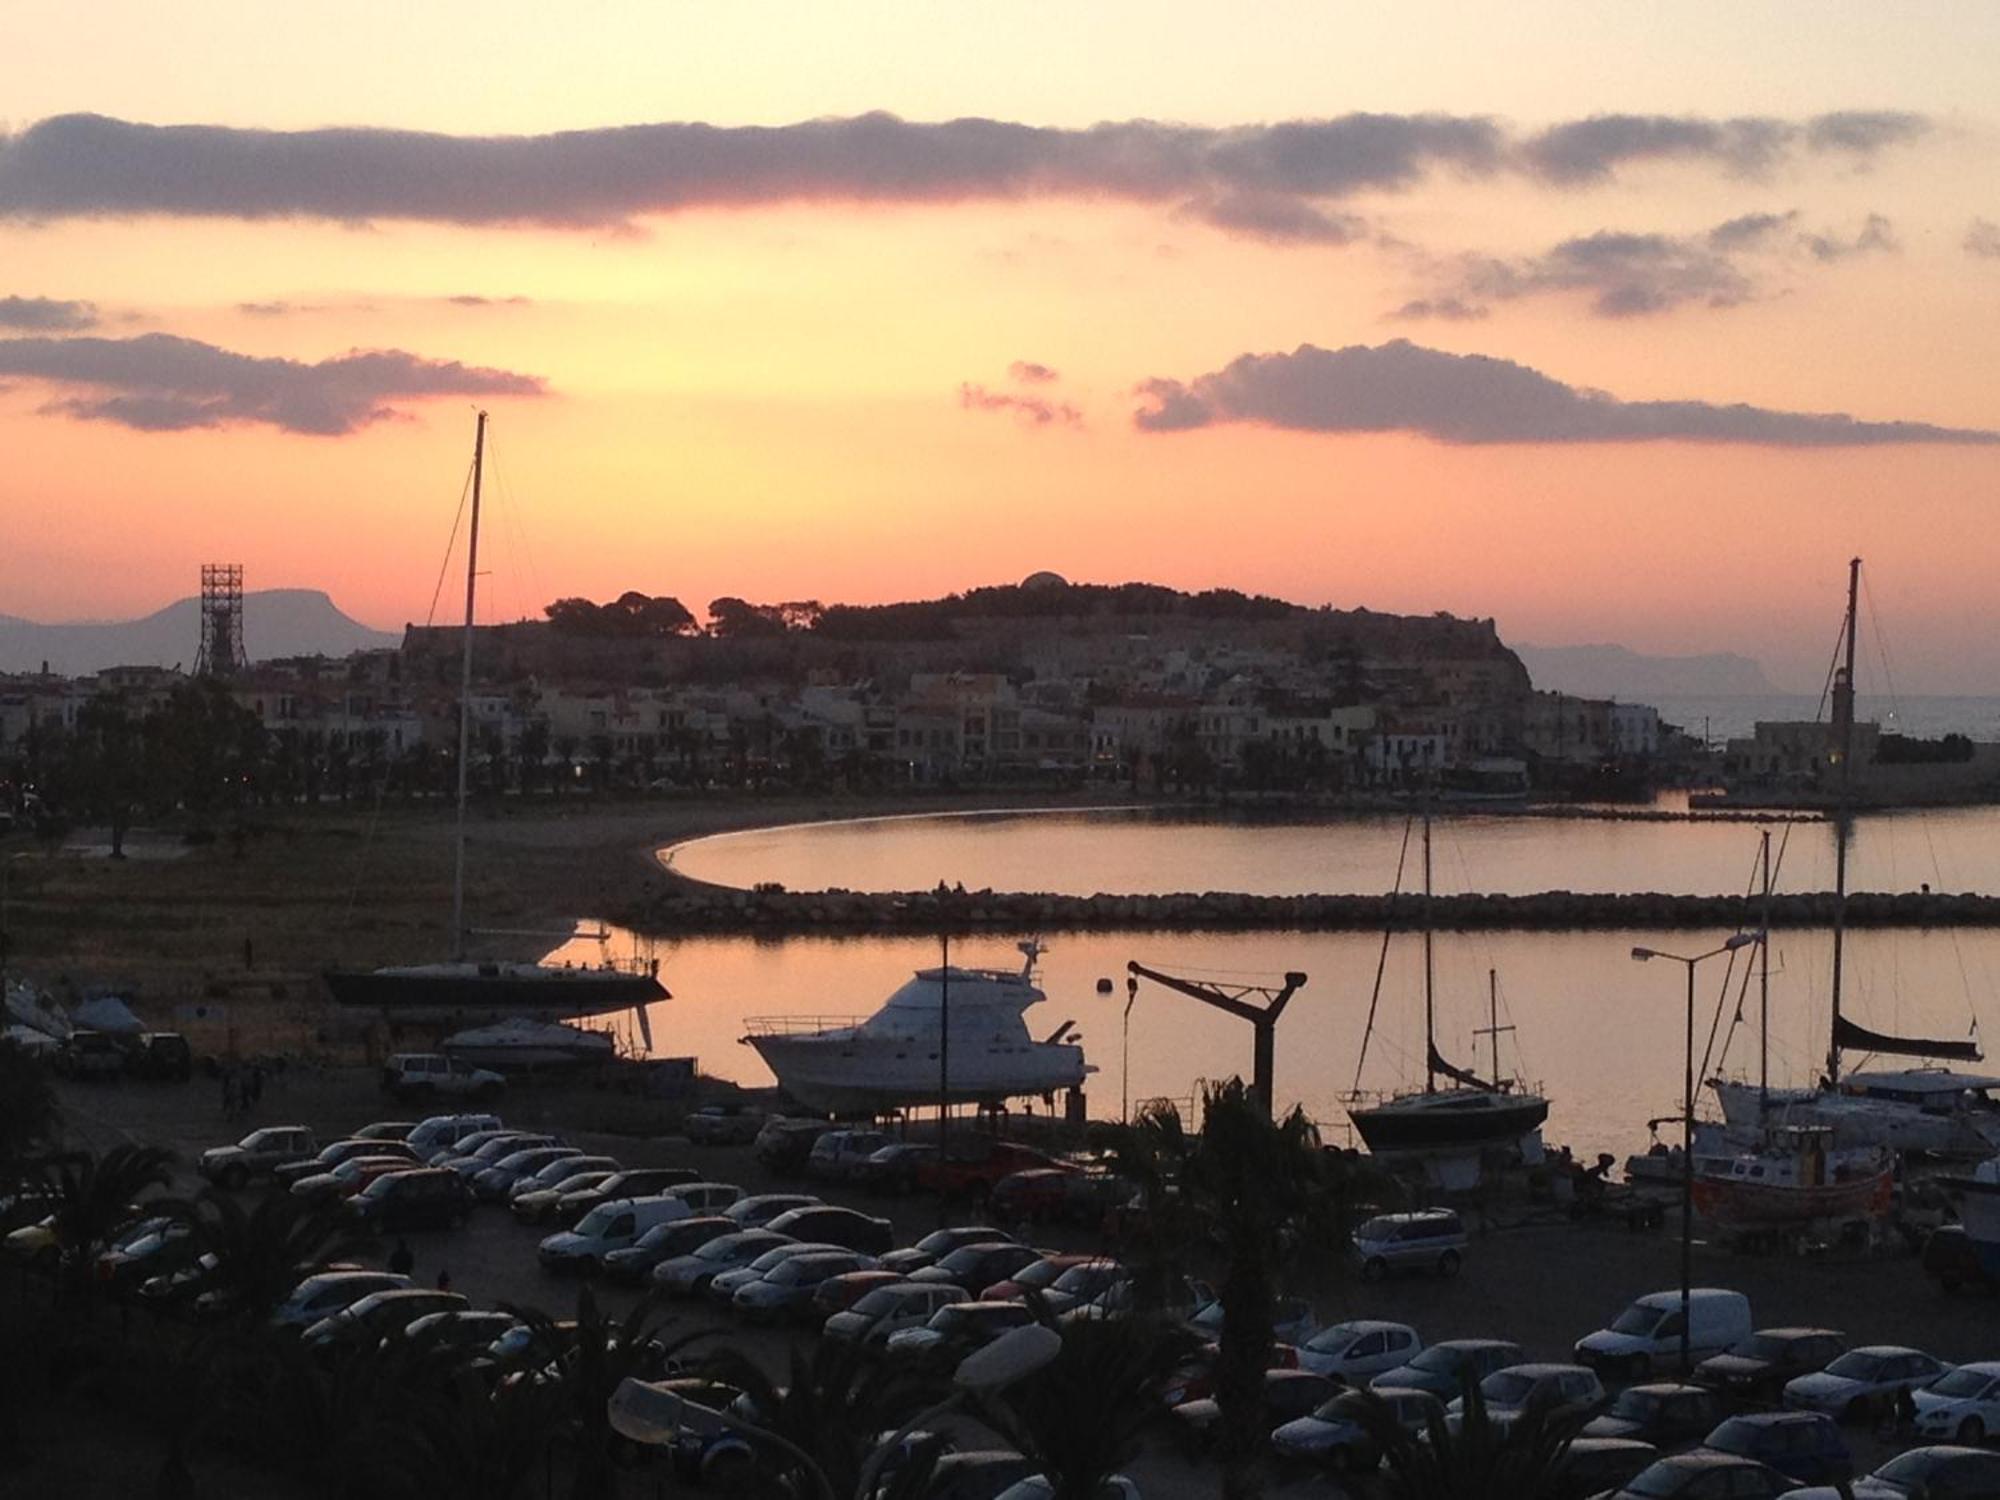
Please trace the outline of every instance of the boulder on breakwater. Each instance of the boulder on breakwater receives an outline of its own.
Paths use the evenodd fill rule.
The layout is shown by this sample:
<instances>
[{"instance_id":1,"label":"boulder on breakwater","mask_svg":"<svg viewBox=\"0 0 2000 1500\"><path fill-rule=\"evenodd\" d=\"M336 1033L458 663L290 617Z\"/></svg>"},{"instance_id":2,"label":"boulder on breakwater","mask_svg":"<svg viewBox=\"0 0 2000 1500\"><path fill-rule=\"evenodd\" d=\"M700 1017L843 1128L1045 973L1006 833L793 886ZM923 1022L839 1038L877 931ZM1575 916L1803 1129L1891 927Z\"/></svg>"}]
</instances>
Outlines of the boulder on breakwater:
<instances>
[{"instance_id":1,"label":"boulder on breakwater","mask_svg":"<svg viewBox=\"0 0 2000 1500\"><path fill-rule=\"evenodd\" d=\"M1426 904L1412 895L1319 894L1262 896L1231 892L1067 895L1041 892L949 891L866 893L835 889L805 892L768 888L751 891L708 885L669 875L651 881L647 890L610 918L641 933L929 933L974 930L1058 932L1092 930L1418 930L1424 925ZM1757 897L1548 891L1526 894L1458 894L1433 897L1427 907L1438 930L1748 929L1761 921L1762 900ZM2000 926L2000 897L1975 894L1852 893L1845 918L1850 927ZM1832 892L1775 895L1769 912L1772 927L1825 927L1832 923L1837 904Z\"/></svg>"}]
</instances>

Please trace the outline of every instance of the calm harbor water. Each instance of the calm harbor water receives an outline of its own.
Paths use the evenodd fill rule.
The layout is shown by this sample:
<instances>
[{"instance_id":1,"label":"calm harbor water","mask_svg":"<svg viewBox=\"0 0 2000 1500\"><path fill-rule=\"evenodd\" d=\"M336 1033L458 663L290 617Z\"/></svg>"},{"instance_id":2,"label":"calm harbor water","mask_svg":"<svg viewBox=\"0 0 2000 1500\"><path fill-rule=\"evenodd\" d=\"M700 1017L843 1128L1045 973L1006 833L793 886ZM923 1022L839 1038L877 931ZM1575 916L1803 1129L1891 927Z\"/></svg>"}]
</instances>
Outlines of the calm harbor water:
<instances>
[{"instance_id":1,"label":"calm harbor water","mask_svg":"<svg viewBox=\"0 0 2000 1500\"><path fill-rule=\"evenodd\" d=\"M777 879L791 888L912 889L955 879L972 889L1382 891L1393 878L1403 820L1376 817L1313 825L1193 821L1140 812L888 820L772 830L700 841L675 851L676 867L731 884ZM1249 1028L1174 993L1143 985L1130 1020L1130 1079L1123 1074L1125 965L1132 958L1172 973L1258 981L1299 969L1311 976L1279 1026L1278 1095L1332 1126L1344 1122L1343 1096L1353 1088L1382 939L1371 934L1056 934L1040 968L1048 1001L1028 1017L1039 1036L1072 1019L1098 1072L1088 1087L1092 1115L1115 1119L1123 1098L1187 1097L1199 1082L1249 1068ZM1435 940L1440 1046L1452 1059L1487 1064L1487 971L1498 971L1503 1068L1542 1085L1554 1102L1546 1137L1582 1151L1642 1149L1647 1118L1679 1111L1685 986L1679 966L1633 962L1635 944L1692 954L1717 945L1723 932L1441 933ZM739 1042L746 1016L868 1014L915 968L938 962L935 938L895 938L696 938L653 947L674 997L651 1015L657 1053L696 1056L705 1071L753 1086L771 1081L758 1056ZM1470 816L1439 822L1433 840L1439 890L1739 890L1747 887L1758 838L1753 824L1611 823ZM2000 932L1956 930L1856 932L1848 942L1848 1013L1871 1028L1958 1037L1995 1008ZM1983 809L1864 818L1855 849L1856 888L2000 891L2000 810ZM1820 1065L1828 1030L1830 935L1794 930L1773 936L1770 1039L1772 1081L1804 1081ZM1404 934L1391 940L1362 1089L1389 1090L1422 1083L1422 939ZM1794 825L1781 883L1786 889L1824 888L1832 879L1829 829ZM1757 990L1749 986L1740 1023L1723 1025L1727 1071L1752 1076L1757 1065ZM1019 964L1010 936L955 942L953 962L999 967ZM1700 969L1698 1032L1705 1041L1729 962L1718 958ZM1729 981L1732 1014L1745 969L1740 959ZM622 953L638 942L621 932L613 942Z\"/></svg>"}]
</instances>

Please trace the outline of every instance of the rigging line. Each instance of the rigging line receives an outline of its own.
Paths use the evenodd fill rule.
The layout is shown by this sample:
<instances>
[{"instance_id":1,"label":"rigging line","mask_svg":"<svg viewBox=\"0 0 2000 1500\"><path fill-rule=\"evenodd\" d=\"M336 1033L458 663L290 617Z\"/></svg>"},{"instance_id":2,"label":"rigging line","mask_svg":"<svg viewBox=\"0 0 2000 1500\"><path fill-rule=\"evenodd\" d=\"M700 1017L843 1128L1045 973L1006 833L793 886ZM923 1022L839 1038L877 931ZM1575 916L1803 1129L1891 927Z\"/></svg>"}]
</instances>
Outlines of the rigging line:
<instances>
[{"instance_id":1,"label":"rigging line","mask_svg":"<svg viewBox=\"0 0 2000 1500\"><path fill-rule=\"evenodd\" d=\"M1353 1088L1358 1094L1369 1044L1374 1030L1382 984L1394 924L1385 922L1380 946L1368 1013L1358 1057ZM1388 914L1393 912L1396 899L1400 893L1415 819L1411 816L1406 818L1395 878L1388 904Z\"/></svg>"},{"instance_id":2,"label":"rigging line","mask_svg":"<svg viewBox=\"0 0 2000 1500\"><path fill-rule=\"evenodd\" d=\"M469 463L447 546L440 567L440 571L426 619L426 628L434 623L442 588L471 491L472 469Z\"/></svg>"},{"instance_id":3,"label":"rigging line","mask_svg":"<svg viewBox=\"0 0 2000 1500\"><path fill-rule=\"evenodd\" d=\"M1721 1051L1714 1056L1715 1072L1720 1073L1726 1063L1728 1049L1736 1027L1744 1023L1743 1005L1754 966L1746 966L1729 1030L1722 1033ZM1761 886L1762 850L1753 857L1750 874L1746 883L1746 900L1759 894ZM1709 1076L1710 1053L1705 1050L1702 1070L1704 1076ZM1709 1039L1709 1050L1715 1047L1716 1035L1713 1027ZM1726 993L1727 980L1725 976L1724 989ZM1775 886L1775 868L1772 878Z\"/></svg>"},{"instance_id":4,"label":"rigging line","mask_svg":"<svg viewBox=\"0 0 2000 1500\"><path fill-rule=\"evenodd\" d=\"M1709 1065L1721 1023L1722 1014L1728 1004L1730 983L1737 973L1739 955L1751 950L1747 948L1731 951L1719 985L1717 999L1703 1053L1700 1076L1710 1077ZM1752 965L1746 961L1742 966L1746 988Z\"/></svg>"},{"instance_id":5,"label":"rigging line","mask_svg":"<svg viewBox=\"0 0 2000 1500\"><path fill-rule=\"evenodd\" d=\"M524 564L523 570L533 594L523 618L534 619L539 606L535 601L546 597L536 561L536 549L532 546L525 520L526 513L511 485L510 470L502 470L501 477L503 508L514 531L516 546Z\"/></svg>"}]
</instances>

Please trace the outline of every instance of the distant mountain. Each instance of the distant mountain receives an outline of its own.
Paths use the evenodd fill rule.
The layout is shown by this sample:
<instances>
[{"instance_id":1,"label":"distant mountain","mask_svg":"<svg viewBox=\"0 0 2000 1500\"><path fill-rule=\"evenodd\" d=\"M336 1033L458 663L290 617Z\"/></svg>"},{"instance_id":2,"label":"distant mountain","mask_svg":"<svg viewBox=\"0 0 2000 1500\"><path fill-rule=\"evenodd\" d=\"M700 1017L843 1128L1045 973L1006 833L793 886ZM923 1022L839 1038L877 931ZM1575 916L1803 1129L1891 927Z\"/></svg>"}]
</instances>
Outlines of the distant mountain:
<instances>
[{"instance_id":1,"label":"distant mountain","mask_svg":"<svg viewBox=\"0 0 2000 1500\"><path fill-rule=\"evenodd\" d=\"M1683 656L1646 656L1617 644L1566 646L1515 645L1514 650L1526 666L1536 688L1593 697L1643 701L1653 698L1774 695L1777 691L1754 659L1730 653Z\"/></svg>"},{"instance_id":2,"label":"distant mountain","mask_svg":"<svg viewBox=\"0 0 2000 1500\"><path fill-rule=\"evenodd\" d=\"M194 666L200 643L200 599L191 596L137 620L46 624L0 614L0 672L34 672L46 662L51 672L75 677L122 665ZM323 591L301 589L276 589L245 593L244 645L252 661L311 654L344 655L353 651L397 646L400 635L373 630L343 613Z\"/></svg>"}]
</instances>

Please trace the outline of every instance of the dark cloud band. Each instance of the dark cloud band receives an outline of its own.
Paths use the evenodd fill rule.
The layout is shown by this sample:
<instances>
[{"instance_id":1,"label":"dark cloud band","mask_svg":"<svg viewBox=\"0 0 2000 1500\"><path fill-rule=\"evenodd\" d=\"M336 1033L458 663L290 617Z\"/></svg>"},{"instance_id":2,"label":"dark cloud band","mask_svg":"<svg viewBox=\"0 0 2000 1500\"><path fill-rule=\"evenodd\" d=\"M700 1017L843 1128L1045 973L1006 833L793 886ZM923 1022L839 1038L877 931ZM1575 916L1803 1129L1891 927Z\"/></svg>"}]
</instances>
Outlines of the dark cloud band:
<instances>
[{"instance_id":1,"label":"dark cloud band","mask_svg":"<svg viewBox=\"0 0 2000 1500\"><path fill-rule=\"evenodd\" d=\"M175 335L152 334L126 339L91 337L0 339L0 375L43 384L65 391L47 409L81 419L105 421L144 431L174 431L258 423L301 434L341 435L397 415L402 402L442 396L538 396L546 389L538 377L426 358L398 350L356 351L314 363L246 355Z\"/></svg>"},{"instance_id":2,"label":"dark cloud band","mask_svg":"<svg viewBox=\"0 0 2000 1500\"><path fill-rule=\"evenodd\" d=\"M1149 402L1133 419L1141 430L1162 433L1236 422L1324 433L1412 432L1452 444L1625 442L1669 440L1806 448L1931 443L2000 444L2000 432L1942 427L1918 422L1858 420L1843 414L1811 414L1699 401L1624 401L1599 391L1570 386L1522 364L1486 356L1450 354L1398 340L1378 347L1354 346L1332 351L1306 344L1291 352L1241 356L1223 369L1186 382L1156 378L1139 389Z\"/></svg>"},{"instance_id":3,"label":"dark cloud band","mask_svg":"<svg viewBox=\"0 0 2000 1500\"><path fill-rule=\"evenodd\" d=\"M0 298L0 328L32 332L72 332L94 327L99 318L95 305L87 301L8 295Z\"/></svg>"}]
</instances>

